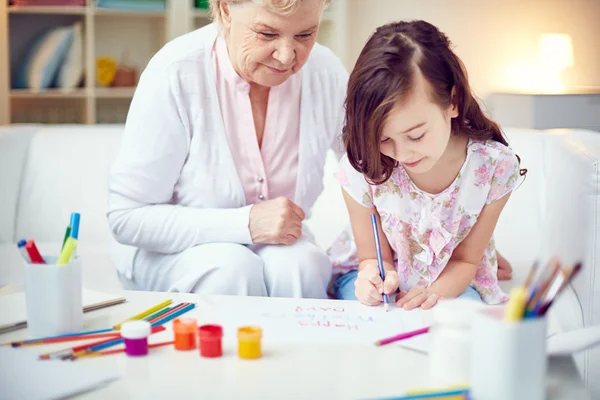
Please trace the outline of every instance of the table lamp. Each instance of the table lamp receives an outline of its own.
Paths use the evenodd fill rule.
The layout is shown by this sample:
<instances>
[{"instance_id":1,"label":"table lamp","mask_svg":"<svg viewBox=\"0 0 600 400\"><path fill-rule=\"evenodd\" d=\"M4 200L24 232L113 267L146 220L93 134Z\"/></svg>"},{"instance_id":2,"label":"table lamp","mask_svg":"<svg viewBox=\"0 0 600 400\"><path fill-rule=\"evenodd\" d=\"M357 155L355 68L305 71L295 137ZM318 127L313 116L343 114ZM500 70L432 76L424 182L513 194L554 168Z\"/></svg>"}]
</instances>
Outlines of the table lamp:
<instances>
[{"instance_id":1,"label":"table lamp","mask_svg":"<svg viewBox=\"0 0 600 400\"><path fill-rule=\"evenodd\" d=\"M543 92L550 93L563 93L565 89L564 85L561 79L561 74L563 70L574 65L574 61L572 41L570 36L566 34L548 33L541 35L538 50L540 73L540 88Z\"/></svg>"}]
</instances>

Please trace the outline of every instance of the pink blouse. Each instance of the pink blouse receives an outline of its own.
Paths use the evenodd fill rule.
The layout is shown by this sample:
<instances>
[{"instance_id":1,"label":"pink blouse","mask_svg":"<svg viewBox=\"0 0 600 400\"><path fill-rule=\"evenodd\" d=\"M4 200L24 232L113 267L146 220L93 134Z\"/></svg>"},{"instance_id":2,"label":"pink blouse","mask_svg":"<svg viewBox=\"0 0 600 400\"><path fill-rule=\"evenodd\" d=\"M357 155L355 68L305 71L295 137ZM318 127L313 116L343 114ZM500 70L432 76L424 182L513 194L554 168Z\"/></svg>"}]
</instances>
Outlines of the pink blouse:
<instances>
[{"instance_id":1,"label":"pink blouse","mask_svg":"<svg viewBox=\"0 0 600 400\"><path fill-rule=\"evenodd\" d=\"M301 80L300 74L294 74L282 84L270 89L262 145L259 149L249 95L250 85L239 76L234 69L229 57L226 42L223 36L219 36L216 41L214 55L217 89L221 111L227 138L240 181L243 186L247 205L254 204L281 196L293 200L296 186L299 147Z\"/></svg>"}]
</instances>

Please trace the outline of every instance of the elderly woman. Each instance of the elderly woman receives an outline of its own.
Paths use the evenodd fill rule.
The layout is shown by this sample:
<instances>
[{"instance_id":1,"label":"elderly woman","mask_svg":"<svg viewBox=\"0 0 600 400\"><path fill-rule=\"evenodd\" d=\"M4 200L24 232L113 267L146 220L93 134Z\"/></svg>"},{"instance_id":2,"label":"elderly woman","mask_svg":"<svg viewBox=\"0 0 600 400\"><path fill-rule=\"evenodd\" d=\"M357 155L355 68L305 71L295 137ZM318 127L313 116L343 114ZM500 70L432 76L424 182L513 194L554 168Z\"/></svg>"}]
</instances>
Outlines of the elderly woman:
<instances>
[{"instance_id":1,"label":"elderly woman","mask_svg":"<svg viewBox=\"0 0 600 400\"><path fill-rule=\"evenodd\" d=\"M122 282L130 289L218 294L324 298L331 275L331 263L325 253L315 245L303 222L321 191L326 152L337 143L341 131L347 74L340 61L326 48L316 43L321 17L330 0L210 0L215 23L171 41L154 56L141 76L127 119L121 148L109 180L108 220L115 242L112 253Z\"/></svg>"}]
</instances>

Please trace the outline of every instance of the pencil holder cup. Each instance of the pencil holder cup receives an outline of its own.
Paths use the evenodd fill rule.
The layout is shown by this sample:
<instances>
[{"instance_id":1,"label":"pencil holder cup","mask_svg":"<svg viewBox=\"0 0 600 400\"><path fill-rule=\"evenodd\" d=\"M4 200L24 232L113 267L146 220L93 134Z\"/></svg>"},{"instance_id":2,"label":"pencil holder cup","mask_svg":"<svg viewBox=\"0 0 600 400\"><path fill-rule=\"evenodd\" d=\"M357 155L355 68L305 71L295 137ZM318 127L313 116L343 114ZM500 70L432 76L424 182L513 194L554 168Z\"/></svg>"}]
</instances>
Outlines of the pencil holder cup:
<instances>
[{"instance_id":1,"label":"pencil holder cup","mask_svg":"<svg viewBox=\"0 0 600 400\"><path fill-rule=\"evenodd\" d=\"M531 400L542 400L546 398L546 373L547 369L546 338L547 323L545 318L534 318L515 321L503 321L503 309L488 309L476 313L473 322L473 345L471 355L471 375L470 379L471 397L476 400L526 399Z\"/></svg>"},{"instance_id":2,"label":"pencil holder cup","mask_svg":"<svg viewBox=\"0 0 600 400\"><path fill-rule=\"evenodd\" d=\"M67 265L56 265L57 257L44 257L46 264L25 264L25 289L28 331L32 337L39 337L59 335L81 331L83 323L81 261L79 257L74 257Z\"/></svg>"}]
</instances>

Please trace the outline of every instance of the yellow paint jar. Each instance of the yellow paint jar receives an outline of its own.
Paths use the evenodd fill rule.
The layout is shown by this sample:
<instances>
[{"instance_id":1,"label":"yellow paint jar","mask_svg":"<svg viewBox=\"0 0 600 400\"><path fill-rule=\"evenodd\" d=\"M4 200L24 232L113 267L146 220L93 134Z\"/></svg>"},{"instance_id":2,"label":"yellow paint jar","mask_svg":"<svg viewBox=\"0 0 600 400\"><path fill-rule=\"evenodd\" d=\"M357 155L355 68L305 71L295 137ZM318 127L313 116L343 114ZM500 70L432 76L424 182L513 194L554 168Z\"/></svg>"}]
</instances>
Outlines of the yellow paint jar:
<instances>
[{"instance_id":1,"label":"yellow paint jar","mask_svg":"<svg viewBox=\"0 0 600 400\"><path fill-rule=\"evenodd\" d=\"M256 359L262 357L261 350L262 329L257 326L247 326L243 327L240 327L237 332L238 344L238 354L240 358L247 359Z\"/></svg>"}]
</instances>

